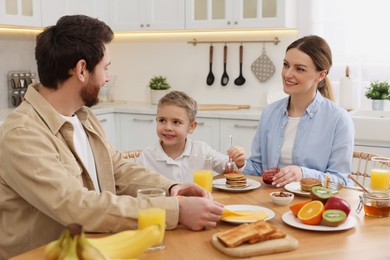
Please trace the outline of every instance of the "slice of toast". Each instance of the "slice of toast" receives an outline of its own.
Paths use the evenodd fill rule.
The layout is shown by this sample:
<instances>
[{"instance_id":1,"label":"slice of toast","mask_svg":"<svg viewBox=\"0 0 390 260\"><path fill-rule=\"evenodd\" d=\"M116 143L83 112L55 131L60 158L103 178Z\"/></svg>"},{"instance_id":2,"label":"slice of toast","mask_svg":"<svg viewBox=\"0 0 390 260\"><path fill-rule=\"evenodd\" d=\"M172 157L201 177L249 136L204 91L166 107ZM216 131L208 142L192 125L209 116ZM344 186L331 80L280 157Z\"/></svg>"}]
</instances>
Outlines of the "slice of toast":
<instances>
[{"instance_id":1,"label":"slice of toast","mask_svg":"<svg viewBox=\"0 0 390 260\"><path fill-rule=\"evenodd\" d=\"M245 242L255 238L258 236L257 230L256 230L249 225L249 224L245 223L223 232L217 235L217 237L222 243L228 247L236 247L240 245Z\"/></svg>"},{"instance_id":2,"label":"slice of toast","mask_svg":"<svg viewBox=\"0 0 390 260\"><path fill-rule=\"evenodd\" d=\"M257 235L257 236L247 241L251 244L263 241L268 240L272 233L273 233L276 231L276 227L273 226L267 222L263 220L262 220L254 222L250 226L256 231Z\"/></svg>"}]
</instances>

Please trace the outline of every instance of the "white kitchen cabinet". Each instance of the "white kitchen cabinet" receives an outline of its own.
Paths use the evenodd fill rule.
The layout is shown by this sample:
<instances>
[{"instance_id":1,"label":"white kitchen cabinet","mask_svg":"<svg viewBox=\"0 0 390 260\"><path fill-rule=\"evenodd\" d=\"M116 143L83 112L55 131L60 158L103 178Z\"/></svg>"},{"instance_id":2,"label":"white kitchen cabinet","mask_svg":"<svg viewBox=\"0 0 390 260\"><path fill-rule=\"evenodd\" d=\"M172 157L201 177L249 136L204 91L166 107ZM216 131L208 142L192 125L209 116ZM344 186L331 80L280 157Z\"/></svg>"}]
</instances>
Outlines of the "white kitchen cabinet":
<instances>
[{"instance_id":1,"label":"white kitchen cabinet","mask_svg":"<svg viewBox=\"0 0 390 260\"><path fill-rule=\"evenodd\" d=\"M42 26L44 27L56 24L57 20L61 17L65 15L83 14L107 22L108 20L108 0L84 0L80 1L74 0L42 0Z\"/></svg>"},{"instance_id":2,"label":"white kitchen cabinet","mask_svg":"<svg viewBox=\"0 0 390 260\"><path fill-rule=\"evenodd\" d=\"M296 27L296 4L295 0L186 0L186 29L203 29L238 28L277 28Z\"/></svg>"},{"instance_id":3,"label":"white kitchen cabinet","mask_svg":"<svg viewBox=\"0 0 390 260\"><path fill-rule=\"evenodd\" d=\"M41 26L41 0L0 0L0 24L7 25L22 26L37 27Z\"/></svg>"},{"instance_id":4,"label":"white kitchen cabinet","mask_svg":"<svg viewBox=\"0 0 390 260\"><path fill-rule=\"evenodd\" d=\"M162 30L185 29L185 4L183 0L111 0L109 7L109 25L116 31L141 30Z\"/></svg>"},{"instance_id":5,"label":"white kitchen cabinet","mask_svg":"<svg viewBox=\"0 0 390 260\"><path fill-rule=\"evenodd\" d=\"M194 132L193 134L189 135L189 136L192 140L196 140L205 142L211 146L215 150L219 151L219 128L220 121L219 119L207 118L197 118L197 123L198 121L197 127Z\"/></svg>"},{"instance_id":6,"label":"white kitchen cabinet","mask_svg":"<svg viewBox=\"0 0 390 260\"><path fill-rule=\"evenodd\" d=\"M118 143L117 140L116 135L117 137L116 130L117 130L116 127L115 114L113 113L110 113L106 114L101 114L97 115L97 117L100 123L105 131L107 138L109 139L110 143L112 146L117 148Z\"/></svg>"},{"instance_id":7,"label":"white kitchen cabinet","mask_svg":"<svg viewBox=\"0 0 390 260\"><path fill-rule=\"evenodd\" d=\"M156 126L155 121L156 117L155 115L141 114L129 114L121 113L117 114L118 130L118 134L120 142L118 142L118 150L126 151L127 150L142 149L147 147L156 143L158 139L156 131Z\"/></svg>"},{"instance_id":8,"label":"white kitchen cabinet","mask_svg":"<svg viewBox=\"0 0 390 260\"><path fill-rule=\"evenodd\" d=\"M225 153L229 147L229 135L233 135L233 145L239 146L243 147L248 157L250 156L252 143L259 121L257 120L249 120L227 119L220 119L220 151Z\"/></svg>"}]
</instances>

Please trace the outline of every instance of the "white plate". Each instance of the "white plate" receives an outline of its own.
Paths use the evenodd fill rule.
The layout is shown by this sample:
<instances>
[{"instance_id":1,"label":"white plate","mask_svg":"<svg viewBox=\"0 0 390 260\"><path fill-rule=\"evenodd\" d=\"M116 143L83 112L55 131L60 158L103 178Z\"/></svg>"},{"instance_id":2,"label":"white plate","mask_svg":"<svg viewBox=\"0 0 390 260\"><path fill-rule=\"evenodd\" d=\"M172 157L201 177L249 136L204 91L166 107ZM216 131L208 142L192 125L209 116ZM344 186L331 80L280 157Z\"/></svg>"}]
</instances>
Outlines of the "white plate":
<instances>
[{"instance_id":1,"label":"white plate","mask_svg":"<svg viewBox=\"0 0 390 260\"><path fill-rule=\"evenodd\" d=\"M216 188L228 191L238 192L247 191L259 188L261 186L260 182L251 179L247 179L247 186L246 186L242 188L238 187L239 188L234 188L226 186L226 178L221 178L223 179L217 179L212 182L214 188Z\"/></svg>"},{"instance_id":2,"label":"white plate","mask_svg":"<svg viewBox=\"0 0 390 260\"><path fill-rule=\"evenodd\" d=\"M254 210L252 211L260 210L264 211L268 216L265 220L269 220L273 218L275 215L274 211L271 210L271 209L264 207L252 205L225 205L225 209L226 208L233 211L240 210ZM258 220L242 220L224 219L222 218L220 219L226 222L241 224L244 223L249 223L257 221Z\"/></svg>"},{"instance_id":3,"label":"white plate","mask_svg":"<svg viewBox=\"0 0 390 260\"><path fill-rule=\"evenodd\" d=\"M285 223L291 226L301 229L316 231L338 231L350 229L354 227L357 223L356 217L349 215L346 221L342 224L336 227L332 227L320 225L311 225L303 224L300 220L295 217L291 211L290 211L283 214L282 219Z\"/></svg>"},{"instance_id":4,"label":"white plate","mask_svg":"<svg viewBox=\"0 0 390 260\"><path fill-rule=\"evenodd\" d=\"M284 186L284 187L286 190L295 194L307 197L310 197L310 192L302 191L301 188L300 182L292 182ZM337 191L332 191L333 194L337 193Z\"/></svg>"},{"instance_id":5,"label":"white plate","mask_svg":"<svg viewBox=\"0 0 390 260\"><path fill-rule=\"evenodd\" d=\"M286 190L295 194L307 197L310 197L310 192L302 191L301 188L300 182L292 182L290 183L285 185L284 187Z\"/></svg>"}]
</instances>

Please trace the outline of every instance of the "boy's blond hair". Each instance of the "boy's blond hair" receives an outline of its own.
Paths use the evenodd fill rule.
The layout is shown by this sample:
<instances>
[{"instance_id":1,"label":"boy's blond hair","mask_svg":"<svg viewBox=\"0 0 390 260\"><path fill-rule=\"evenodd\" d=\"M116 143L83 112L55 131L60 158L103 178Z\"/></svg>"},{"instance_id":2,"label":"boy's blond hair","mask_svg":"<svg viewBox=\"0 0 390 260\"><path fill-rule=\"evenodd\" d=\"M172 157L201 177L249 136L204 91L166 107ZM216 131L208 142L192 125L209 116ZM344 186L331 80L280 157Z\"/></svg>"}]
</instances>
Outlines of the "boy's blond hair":
<instances>
[{"instance_id":1,"label":"boy's blond hair","mask_svg":"<svg viewBox=\"0 0 390 260\"><path fill-rule=\"evenodd\" d=\"M195 120L198 108L198 105L196 101L185 93L181 91L171 91L160 99L158 105L158 110L161 106L166 105L174 105L183 108L187 111L190 121L191 123Z\"/></svg>"}]
</instances>

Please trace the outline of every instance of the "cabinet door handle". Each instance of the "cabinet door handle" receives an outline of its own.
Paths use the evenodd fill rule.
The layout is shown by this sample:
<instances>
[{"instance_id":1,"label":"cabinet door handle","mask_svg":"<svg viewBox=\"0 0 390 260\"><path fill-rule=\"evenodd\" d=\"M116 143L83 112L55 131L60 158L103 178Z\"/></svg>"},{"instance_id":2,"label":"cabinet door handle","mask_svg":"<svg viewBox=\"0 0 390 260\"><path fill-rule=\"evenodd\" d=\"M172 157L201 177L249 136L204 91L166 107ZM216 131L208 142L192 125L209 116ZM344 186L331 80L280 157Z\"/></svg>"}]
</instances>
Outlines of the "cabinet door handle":
<instances>
[{"instance_id":1,"label":"cabinet door handle","mask_svg":"<svg viewBox=\"0 0 390 260\"><path fill-rule=\"evenodd\" d=\"M107 122L107 119L100 119L99 121L100 123L104 123Z\"/></svg>"},{"instance_id":2,"label":"cabinet door handle","mask_svg":"<svg viewBox=\"0 0 390 260\"><path fill-rule=\"evenodd\" d=\"M197 125L200 126L204 126L206 124L203 122L198 122Z\"/></svg>"},{"instance_id":3,"label":"cabinet door handle","mask_svg":"<svg viewBox=\"0 0 390 260\"><path fill-rule=\"evenodd\" d=\"M133 118L135 119L131 119L135 122L152 122L155 120L151 119L147 119L137 118Z\"/></svg>"},{"instance_id":4,"label":"cabinet door handle","mask_svg":"<svg viewBox=\"0 0 390 260\"><path fill-rule=\"evenodd\" d=\"M243 128L252 129L256 129L257 127L257 125L246 125L234 124L234 128Z\"/></svg>"}]
</instances>

